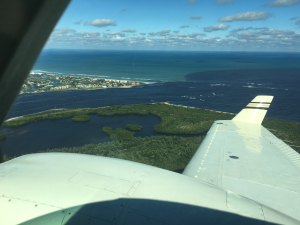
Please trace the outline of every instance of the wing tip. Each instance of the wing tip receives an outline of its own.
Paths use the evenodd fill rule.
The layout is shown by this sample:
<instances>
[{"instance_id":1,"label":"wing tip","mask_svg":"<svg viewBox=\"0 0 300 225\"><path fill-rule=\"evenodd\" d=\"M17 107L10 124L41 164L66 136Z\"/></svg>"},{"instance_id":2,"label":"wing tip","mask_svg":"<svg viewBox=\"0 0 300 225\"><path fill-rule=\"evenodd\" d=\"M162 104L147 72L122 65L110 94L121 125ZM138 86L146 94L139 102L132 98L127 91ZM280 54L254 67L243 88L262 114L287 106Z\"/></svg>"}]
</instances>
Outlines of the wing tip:
<instances>
[{"instance_id":1,"label":"wing tip","mask_svg":"<svg viewBox=\"0 0 300 225\"><path fill-rule=\"evenodd\" d=\"M252 123L261 124L274 97L275 96L265 95L258 95L241 111L231 120L234 121L245 122Z\"/></svg>"}]
</instances>

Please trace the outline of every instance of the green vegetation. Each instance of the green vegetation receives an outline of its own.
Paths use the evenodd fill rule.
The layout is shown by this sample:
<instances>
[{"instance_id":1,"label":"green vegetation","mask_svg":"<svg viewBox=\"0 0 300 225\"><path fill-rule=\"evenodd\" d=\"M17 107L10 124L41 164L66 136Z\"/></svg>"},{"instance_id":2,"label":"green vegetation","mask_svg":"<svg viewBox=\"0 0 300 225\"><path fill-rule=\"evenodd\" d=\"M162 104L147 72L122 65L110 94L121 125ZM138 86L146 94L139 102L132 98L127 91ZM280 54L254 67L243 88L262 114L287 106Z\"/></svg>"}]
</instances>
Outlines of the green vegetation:
<instances>
[{"instance_id":1,"label":"green vegetation","mask_svg":"<svg viewBox=\"0 0 300 225\"><path fill-rule=\"evenodd\" d=\"M120 142L118 141L114 141L103 143L86 145L81 147L67 148L55 149L44 151L45 152L58 152L77 153L95 155L129 160L159 167L165 169L175 171L173 170L183 169L187 164L197 149L204 138L203 136L199 137L184 138L182 137L158 136L151 136L153 137L139 138L134 138L129 141Z\"/></svg>"},{"instance_id":2,"label":"green vegetation","mask_svg":"<svg viewBox=\"0 0 300 225\"><path fill-rule=\"evenodd\" d=\"M127 131L128 130L135 131L140 131L144 128L142 126L138 125L129 124L127 125L126 126Z\"/></svg>"},{"instance_id":3,"label":"green vegetation","mask_svg":"<svg viewBox=\"0 0 300 225\"><path fill-rule=\"evenodd\" d=\"M85 114L81 115L76 115L71 119L75 122L86 122L90 121L91 117L88 115L83 115Z\"/></svg>"},{"instance_id":4,"label":"green vegetation","mask_svg":"<svg viewBox=\"0 0 300 225\"><path fill-rule=\"evenodd\" d=\"M95 108L81 108L73 109L51 110L21 117L7 121L2 125L5 127L16 127L28 124L32 122L43 120L61 119L68 118L80 115L86 115L97 114L101 116L126 115L145 115L152 114L159 117L162 121L162 122L154 127L154 131L161 133L176 134L199 134L207 131L215 120L226 119L232 119L233 115L222 113L213 112L209 110L193 108L187 108L159 103L153 104L141 104L116 106Z\"/></svg>"},{"instance_id":5,"label":"green vegetation","mask_svg":"<svg viewBox=\"0 0 300 225\"><path fill-rule=\"evenodd\" d=\"M3 134L5 133L0 133L0 141L7 139L5 138L7 137Z\"/></svg>"},{"instance_id":6,"label":"green vegetation","mask_svg":"<svg viewBox=\"0 0 300 225\"><path fill-rule=\"evenodd\" d=\"M269 118L265 118L262 124L265 128L266 128L278 138L280 139L290 146L299 153L300 153L300 124L295 122L283 120Z\"/></svg>"},{"instance_id":7,"label":"green vegetation","mask_svg":"<svg viewBox=\"0 0 300 225\"><path fill-rule=\"evenodd\" d=\"M119 141L121 142L126 141L130 141L134 138L135 134L134 132L128 131L121 128L116 128L118 129L114 130L113 129L109 127L105 127L101 130L104 132L109 135L112 141Z\"/></svg>"},{"instance_id":8,"label":"green vegetation","mask_svg":"<svg viewBox=\"0 0 300 225\"><path fill-rule=\"evenodd\" d=\"M17 127L25 125L30 123L39 121L44 120L49 120L62 119L71 118L76 116L83 115L81 116L92 114L96 114L96 109L88 108L78 108L74 109L70 109L50 110L34 114L24 116L4 122L2 127Z\"/></svg>"},{"instance_id":9,"label":"green vegetation","mask_svg":"<svg viewBox=\"0 0 300 225\"><path fill-rule=\"evenodd\" d=\"M204 138L200 137L185 138L181 137L157 136L142 138L136 138L134 132L118 128L114 130L109 127L104 127L102 130L109 135L112 141L105 143L85 145L81 147L46 150L46 152L65 152L97 155L124 159L143 163L170 170L176 170L184 168ZM95 108L84 108L55 110L51 110L21 117L5 122L3 126L12 127L21 126L35 121L68 118L86 118L93 114L97 114L101 116L126 115L146 115L151 114L159 117L162 121L152 129L157 132L172 134L198 134L207 131L215 120L228 120L232 119L234 115L224 113L220 113L204 109L190 108L175 106L162 103L157 103L153 104L143 104L116 106ZM262 125L297 151L300 152L300 123L268 118L265 118ZM131 128L138 125L127 124L126 129L132 130ZM9 159L4 157L4 162Z\"/></svg>"}]
</instances>

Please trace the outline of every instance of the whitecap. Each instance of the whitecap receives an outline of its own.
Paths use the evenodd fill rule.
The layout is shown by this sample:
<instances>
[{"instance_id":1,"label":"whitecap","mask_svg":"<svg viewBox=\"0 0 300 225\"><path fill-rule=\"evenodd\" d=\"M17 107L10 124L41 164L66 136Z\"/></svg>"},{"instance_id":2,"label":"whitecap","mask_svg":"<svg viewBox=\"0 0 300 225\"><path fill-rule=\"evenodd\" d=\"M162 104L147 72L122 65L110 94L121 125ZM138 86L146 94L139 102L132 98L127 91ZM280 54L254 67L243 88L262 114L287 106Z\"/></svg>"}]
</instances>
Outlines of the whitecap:
<instances>
[{"instance_id":1,"label":"whitecap","mask_svg":"<svg viewBox=\"0 0 300 225\"><path fill-rule=\"evenodd\" d=\"M253 88L257 88L255 87L250 85L248 86L243 86L241 87Z\"/></svg>"},{"instance_id":2,"label":"whitecap","mask_svg":"<svg viewBox=\"0 0 300 225\"><path fill-rule=\"evenodd\" d=\"M225 86L225 84L210 84L210 86Z\"/></svg>"}]
</instances>

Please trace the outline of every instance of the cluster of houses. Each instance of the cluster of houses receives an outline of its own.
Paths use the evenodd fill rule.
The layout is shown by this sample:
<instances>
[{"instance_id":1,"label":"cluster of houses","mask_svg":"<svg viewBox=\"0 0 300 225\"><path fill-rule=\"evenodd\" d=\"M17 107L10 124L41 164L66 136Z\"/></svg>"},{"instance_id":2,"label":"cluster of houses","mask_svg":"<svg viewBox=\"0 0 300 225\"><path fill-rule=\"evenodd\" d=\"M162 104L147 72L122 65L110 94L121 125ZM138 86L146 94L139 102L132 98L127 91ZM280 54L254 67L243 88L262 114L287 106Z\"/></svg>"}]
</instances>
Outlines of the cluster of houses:
<instances>
[{"instance_id":1,"label":"cluster of houses","mask_svg":"<svg viewBox=\"0 0 300 225\"><path fill-rule=\"evenodd\" d=\"M105 88L125 86L129 86L142 84L144 83L121 80L116 80L96 78L79 77L67 76L56 76L45 74L30 74L23 85L20 94L27 92L31 92L32 93L49 91L77 89L92 89Z\"/></svg>"}]
</instances>

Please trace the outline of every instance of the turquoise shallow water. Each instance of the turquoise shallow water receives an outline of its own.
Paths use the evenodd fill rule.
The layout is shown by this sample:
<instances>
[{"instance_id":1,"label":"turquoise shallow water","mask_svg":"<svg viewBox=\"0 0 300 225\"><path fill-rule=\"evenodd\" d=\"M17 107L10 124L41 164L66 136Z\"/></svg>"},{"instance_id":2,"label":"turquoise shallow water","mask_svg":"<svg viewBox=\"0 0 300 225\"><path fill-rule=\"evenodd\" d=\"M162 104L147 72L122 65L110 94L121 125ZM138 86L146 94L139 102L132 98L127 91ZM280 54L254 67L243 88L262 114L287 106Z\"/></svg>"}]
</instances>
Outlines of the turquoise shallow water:
<instances>
[{"instance_id":1,"label":"turquoise shallow water","mask_svg":"<svg viewBox=\"0 0 300 225\"><path fill-rule=\"evenodd\" d=\"M234 52L184 52L166 51L162 52L158 51L113 51L91 50L61 50L49 49L42 52L32 71L38 73L40 72L45 73L77 76L100 77L98 78L117 79L143 81L185 81L185 75L197 72L223 70L246 69L277 68L300 68L300 53L280 53Z\"/></svg>"}]
</instances>

